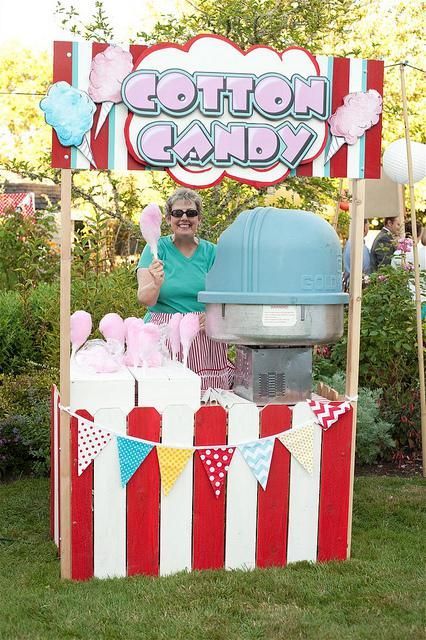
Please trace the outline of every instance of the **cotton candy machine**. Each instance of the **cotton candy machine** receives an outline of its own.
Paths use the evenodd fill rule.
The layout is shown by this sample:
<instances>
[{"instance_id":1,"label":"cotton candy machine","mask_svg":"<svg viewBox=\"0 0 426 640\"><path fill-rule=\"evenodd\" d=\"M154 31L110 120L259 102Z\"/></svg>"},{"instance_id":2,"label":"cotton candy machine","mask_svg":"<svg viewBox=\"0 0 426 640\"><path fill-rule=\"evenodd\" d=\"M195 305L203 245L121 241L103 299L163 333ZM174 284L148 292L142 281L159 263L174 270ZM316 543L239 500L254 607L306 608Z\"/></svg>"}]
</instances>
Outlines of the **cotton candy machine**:
<instances>
[{"instance_id":1,"label":"cotton candy machine","mask_svg":"<svg viewBox=\"0 0 426 640\"><path fill-rule=\"evenodd\" d=\"M213 340L237 344L235 393L258 404L275 403L291 404L310 397L312 385L312 345L336 342L343 335L343 305L348 302L348 295L342 292L341 282L342 262L339 238L333 228L321 217L309 212L265 207L243 212L221 236L218 242L216 260L206 279L206 290L199 293L199 301L206 303L206 332Z\"/></svg>"}]
</instances>

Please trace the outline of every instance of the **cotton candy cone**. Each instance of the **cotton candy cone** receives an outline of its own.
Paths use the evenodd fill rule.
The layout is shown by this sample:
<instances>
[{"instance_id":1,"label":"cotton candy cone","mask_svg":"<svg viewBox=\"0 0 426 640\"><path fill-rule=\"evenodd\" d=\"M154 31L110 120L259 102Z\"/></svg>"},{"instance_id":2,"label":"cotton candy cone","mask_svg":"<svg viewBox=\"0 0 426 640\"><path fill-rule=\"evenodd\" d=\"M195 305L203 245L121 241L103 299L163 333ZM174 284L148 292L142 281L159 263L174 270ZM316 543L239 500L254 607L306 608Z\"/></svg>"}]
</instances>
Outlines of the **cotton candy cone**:
<instances>
[{"instance_id":1,"label":"cotton candy cone","mask_svg":"<svg viewBox=\"0 0 426 640\"><path fill-rule=\"evenodd\" d=\"M86 133L82 141L82 142L77 148L90 163L90 164L96 168L97 168L90 145L90 142L88 134Z\"/></svg>"},{"instance_id":2,"label":"cotton candy cone","mask_svg":"<svg viewBox=\"0 0 426 640\"><path fill-rule=\"evenodd\" d=\"M159 326L152 323L146 323L141 329L141 339L139 349L140 358L143 362L144 366L148 366L148 363L155 353L157 353L160 347L161 333Z\"/></svg>"},{"instance_id":3,"label":"cotton candy cone","mask_svg":"<svg viewBox=\"0 0 426 640\"><path fill-rule=\"evenodd\" d=\"M331 158L343 145L346 142L344 137L336 136L332 136L331 141L331 143L327 153L327 158L326 156L325 162L328 162Z\"/></svg>"},{"instance_id":4,"label":"cotton candy cone","mask_svg":"<svg viewBox=\"0 0 426 640\"><path fill-rule=\"evenodd\" d=\"M94 138L96 139L111 110L115 103L111 101L107 101L102 103L98 119L95 133Z\"/></svg>"},{"instance_id":5,"label":"cotton candy cone","mask_svg":"<svg viewBox=\"0 0 426 640\"><path fill-rule=\"evenodd\" d=\"M158 259L157 245L161 234L161 224L162 216L160 208L155 204L148 204L142 211L140 217L140 228L143 237L149 246L155 259Z\"/></svg>"},{"instance_id":6,"label":"cotton candy cone","mask_svg":"<svg viewBox=\"0 0 426 640\"><path fill-rule=\"evenodd\" d=\"M78 310L71 315L70 320L70 341L74 352L84 344L92 331L92 319L90 314L83 310Z\"/></svg>"},{"instance_id":7,"label":"cotton candy cone","mask_svg":"<svg viewBox=\"0 0 426 640\"><path fill-rule=\"evenodd\" d=\"M101 320L99 324L99 329L103 336L107 339L117 340L120 344L124 345L125 333L125 327L124 322L120 315L116 313L109 313L104 316Z\"/></svg>"},{"instance_id":8,"label":"cotton candy cone","mask_svg":"<svg viewBox=\"0 0 426 640\"><path fill-rule=\"evenodd\" d=\"M180 352L181 343L180 338L180 323L182 319L183 315L180 313L176 313L172 315L172 316L168 324L168 335L172 357L173 361L177 360Z\"/></svg>"},{"instance_id":9,"label":"cotton candy cone","mask_svg":"<svg viewBox=\"0 0 426 640\"><path fill-rule=\"evenodd\" d=\"M197 334L199 330L199 316L194 313L188 313L190 314L185 314L181 320L179 330L180 328L180 337L182 346L183 354L183 362L184 366L187 366L187 361L190 348L193 340Z\"/></svg>"},{"instance_id":10,"label":"cotton candy cone","mask_svg":"<svg viewBox=\"0 0 426 640\"><path fill-rule=\"evenodd\" d=\"M126 344L125 365L136 367L139 365L140 353L140 347L142 336L143 320L136 318L128 318L125 320L126 336Z\"/></svg>"}]
</instances>

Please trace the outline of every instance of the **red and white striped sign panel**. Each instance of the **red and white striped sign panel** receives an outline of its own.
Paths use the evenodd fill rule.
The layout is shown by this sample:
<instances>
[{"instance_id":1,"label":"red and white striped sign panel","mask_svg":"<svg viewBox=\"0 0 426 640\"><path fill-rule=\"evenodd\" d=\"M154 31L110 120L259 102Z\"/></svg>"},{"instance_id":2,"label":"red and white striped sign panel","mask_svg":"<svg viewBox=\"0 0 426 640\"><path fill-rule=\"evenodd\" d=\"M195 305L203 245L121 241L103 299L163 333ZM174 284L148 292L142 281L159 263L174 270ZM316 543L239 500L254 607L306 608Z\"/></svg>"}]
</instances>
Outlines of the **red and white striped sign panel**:
<instances>
[{"instance_id":1,"label":"red and white striped sign panel","mask_svg":"<svg viewBox=\"0 0 426 640\"><path fill-rule=\"evenodd\" d=\"M54 83L41 103L47 121L53 128L52 165L59 168L136 170L163 169L178 183L196 188L212 186L226 177L259 187L277 184L290 175L327 177L380 178L381 120L384 63L380 61L316 56L296 46L281 53L265 46L255 46L245 52L221 36L199 35L184 45L170 44L118 47L102 43L56 42L54 48Z\"/></svg>"},{"instance_id":2,"label":"red and white striped sign panel","mask_svg":"<svg viewBox=\"0 0 426 640\"><path fill-rule=\"evenodd\" d=\"M349 508L352 411L326 431L314 424L313 473L308 473L276 438L266 490L261 488L242 456L235 454L221 495L216 498L199 456L191 459L169 493L163 494L156 451L152 451L123 489L120 483L116 449L111 441L82 475L78 475L77 417L71 418L72 438L72 578L78 580L142 574L157 576L192 569L226 569L280 566L301 560L322 561L346 558ZM269 405L260 411L253 403L234 404L228 411L218 406L204 406L195 413L187 406L168 406L161 415L151 407L135 407L128 416L115 408L95 412L95 421L138 438L170 445L212 445L257 440L312 421L313 414L307 403L300 403L292 409L282 405ZM53 449L58 453L56 412L53 411ZM59 539L58 518L54 516L55 540ZM59 478L59 468L56 462L52 468ZM77 412L90 420L90 413ZM53 499L53 505L58 509L58 501Z\"/></svg>"}]
</instances>

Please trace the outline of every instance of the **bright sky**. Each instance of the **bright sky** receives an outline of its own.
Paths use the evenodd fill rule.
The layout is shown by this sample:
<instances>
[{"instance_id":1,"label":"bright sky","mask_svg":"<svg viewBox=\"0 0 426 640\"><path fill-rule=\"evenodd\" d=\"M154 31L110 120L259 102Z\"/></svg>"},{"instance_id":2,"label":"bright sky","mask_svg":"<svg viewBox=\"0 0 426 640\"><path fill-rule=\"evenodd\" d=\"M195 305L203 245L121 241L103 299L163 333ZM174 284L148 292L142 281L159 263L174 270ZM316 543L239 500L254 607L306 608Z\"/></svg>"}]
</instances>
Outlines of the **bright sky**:
<instances>
[{"instance_id":1,"label":"bright sky","mask_svg":"<svg viewBox=\"0 0 426 640\"><path fill-rule=\"evenodd\" d=\"M56 0L0 0L0 48L12 41L20 43L29 48L51 50L51 42L55 40L76 39L68 32L60 29L60 19L55 14ZM117 42L127 42L130 35L134 35L139 28L148 32L154 21L153 15L154 11L152 7L159 4L152 0L104 0L104 8L114 28ZM63 4L67 6L73 5L79 12L82 19L86 22L93 12L95 5L95 0L64 0ZM161 13L176 13L176 6L183 4L177 0L161 0Z\"/></svg>"}]
</instances>

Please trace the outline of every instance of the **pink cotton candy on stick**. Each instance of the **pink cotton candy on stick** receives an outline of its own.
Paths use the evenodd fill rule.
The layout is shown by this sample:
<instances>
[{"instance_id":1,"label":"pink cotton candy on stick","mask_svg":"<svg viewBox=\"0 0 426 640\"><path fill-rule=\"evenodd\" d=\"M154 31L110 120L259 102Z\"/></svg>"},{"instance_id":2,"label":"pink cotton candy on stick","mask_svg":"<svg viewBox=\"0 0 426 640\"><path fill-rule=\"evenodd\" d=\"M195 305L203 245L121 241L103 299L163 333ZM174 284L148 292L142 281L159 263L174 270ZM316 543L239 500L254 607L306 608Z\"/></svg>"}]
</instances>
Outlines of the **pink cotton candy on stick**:
<instances>
[{"instance_id":1,"label":"pink cotton candy on stick","mask_svg":"<svg viewBox=\"0 0 426 640\"><path fill-rule=\"evenodd\" d=\"M92 319L90 314L83 310L78 310L71 315L70 320L70 340L72 347L72 353L71 357L73 357L78 349L85 343L92 330Z\"/></svg>"},{"instance_id":2,"label":"pink cotton candy on stick","mask_svg":"<svg viewBox=\"0 0 426 640\"><path fill-rule=\"evenodd\" d=\"M337 108L336 112L330 116L328 120L332 136L330 146L327 153L326 162L335 154L342 145L346 143L352 145L369 129L378 122L382 111L382 97L376 90L372 89L365 92L356 92L346 95L343 100L343 105Z\"/></svg>"},{"instance_id":3,"label":"pink cotton candy on stick","mask_svg":"<svg viewBox=\"0 0 426 640\"><path fill-rule=\"evenodd\" d=\"M180 313L176 313L172 315L172 316L167 326L168 328L168 337L170 345L173 362L177 360L180 352L181 341L180 334L180 323L182 319L183 315Z\"/></svg>"},{"instance_id":4,"label":"pink cotton candy on stick","mask_svg":"<svg viewBox=\"0 0 426 640\"><path fill-rule=\"evenodd\" d=\"M143 237L149 246L155 259L158 259L157 244L161 234L161 224L162 216L160 208L155 204L148 204L142 211L140 217L140 228Z\"/></svg>"},{"instance_id":5,"label":"pink cotton candy on stick","mask_svg":"<svg viewBox=\"0 0 426 640\"><path fill-rule=\"evenodd\" d=\"M107 340L110 339L115 340L124 346L125 332L125 327L124 322L120 315L116 313L107 313L101 320L99 324L99 329L102 334Z\"/></svg>"},{"instance_id":6,"label":"pink cotton candy on stick","mask_svg":"<svg viewBox=\"0 0 426 640\"><path fill-rule=\"evenodd\" d=\"M193 340L197 334L199 330L199 316L194 313L190 313L184 315L180 323L180 338L182 346L183 352L183 362L184 366L187 366L187 360L191 344Z\"/></svg>"},{"instance_id":7,"label":"pink cotton candy on stick","mask_svg":"<svg viewBox=\"0 0 426 640\"><path fill-rule=\"evenodd\" d=\"M126 344L125 365L134 367L138 366L140 357L139 352L140 352L141 336L143 325L143 320L131 317L133 318L128 318L124 321L126 332Z\"/></svg>"},{"instance_id":8,"label":"pink cotton candy on stick","mask_svg":"<svg viewBox=\"0 0 426 640\"><path fill-rule=\"evenodd\" d=\"M141 332L140 350L139 351L140 357L145 368L148 364L148 363L159 350L161 337L161 331L159 326L152 323L147 323L142 327Z\"/></svg>"},{"instance_id":9,"label":"pink cotton candy on stick","mask_svg":"<svg viewBox=\"0 0 426 640\"><path fill-rule=\"evenodd\" d=\"M93 101L102 104L94 137L96 138L106 119L113 105L122 102L121 90L121 86L125 77L130 74L133 68L133 62L132 55L118 46L110 45L106 49L95 56L92 61L89 82L88 92Z\"/></svg>"},{"instance_id":10,"label":"pink cotton candy on stick","mask_svg":"<svg viewBox=\"0 0 426 640\"><path fill-rule=\"evenodd\" d=\"M131 324L135 321L139 322L140 320L139 318L133 317L127 317L129 318L125 318L123 322L124 326L124 330L125 340L127 340L128 329Z\"/></svg>"}]
</instances>

